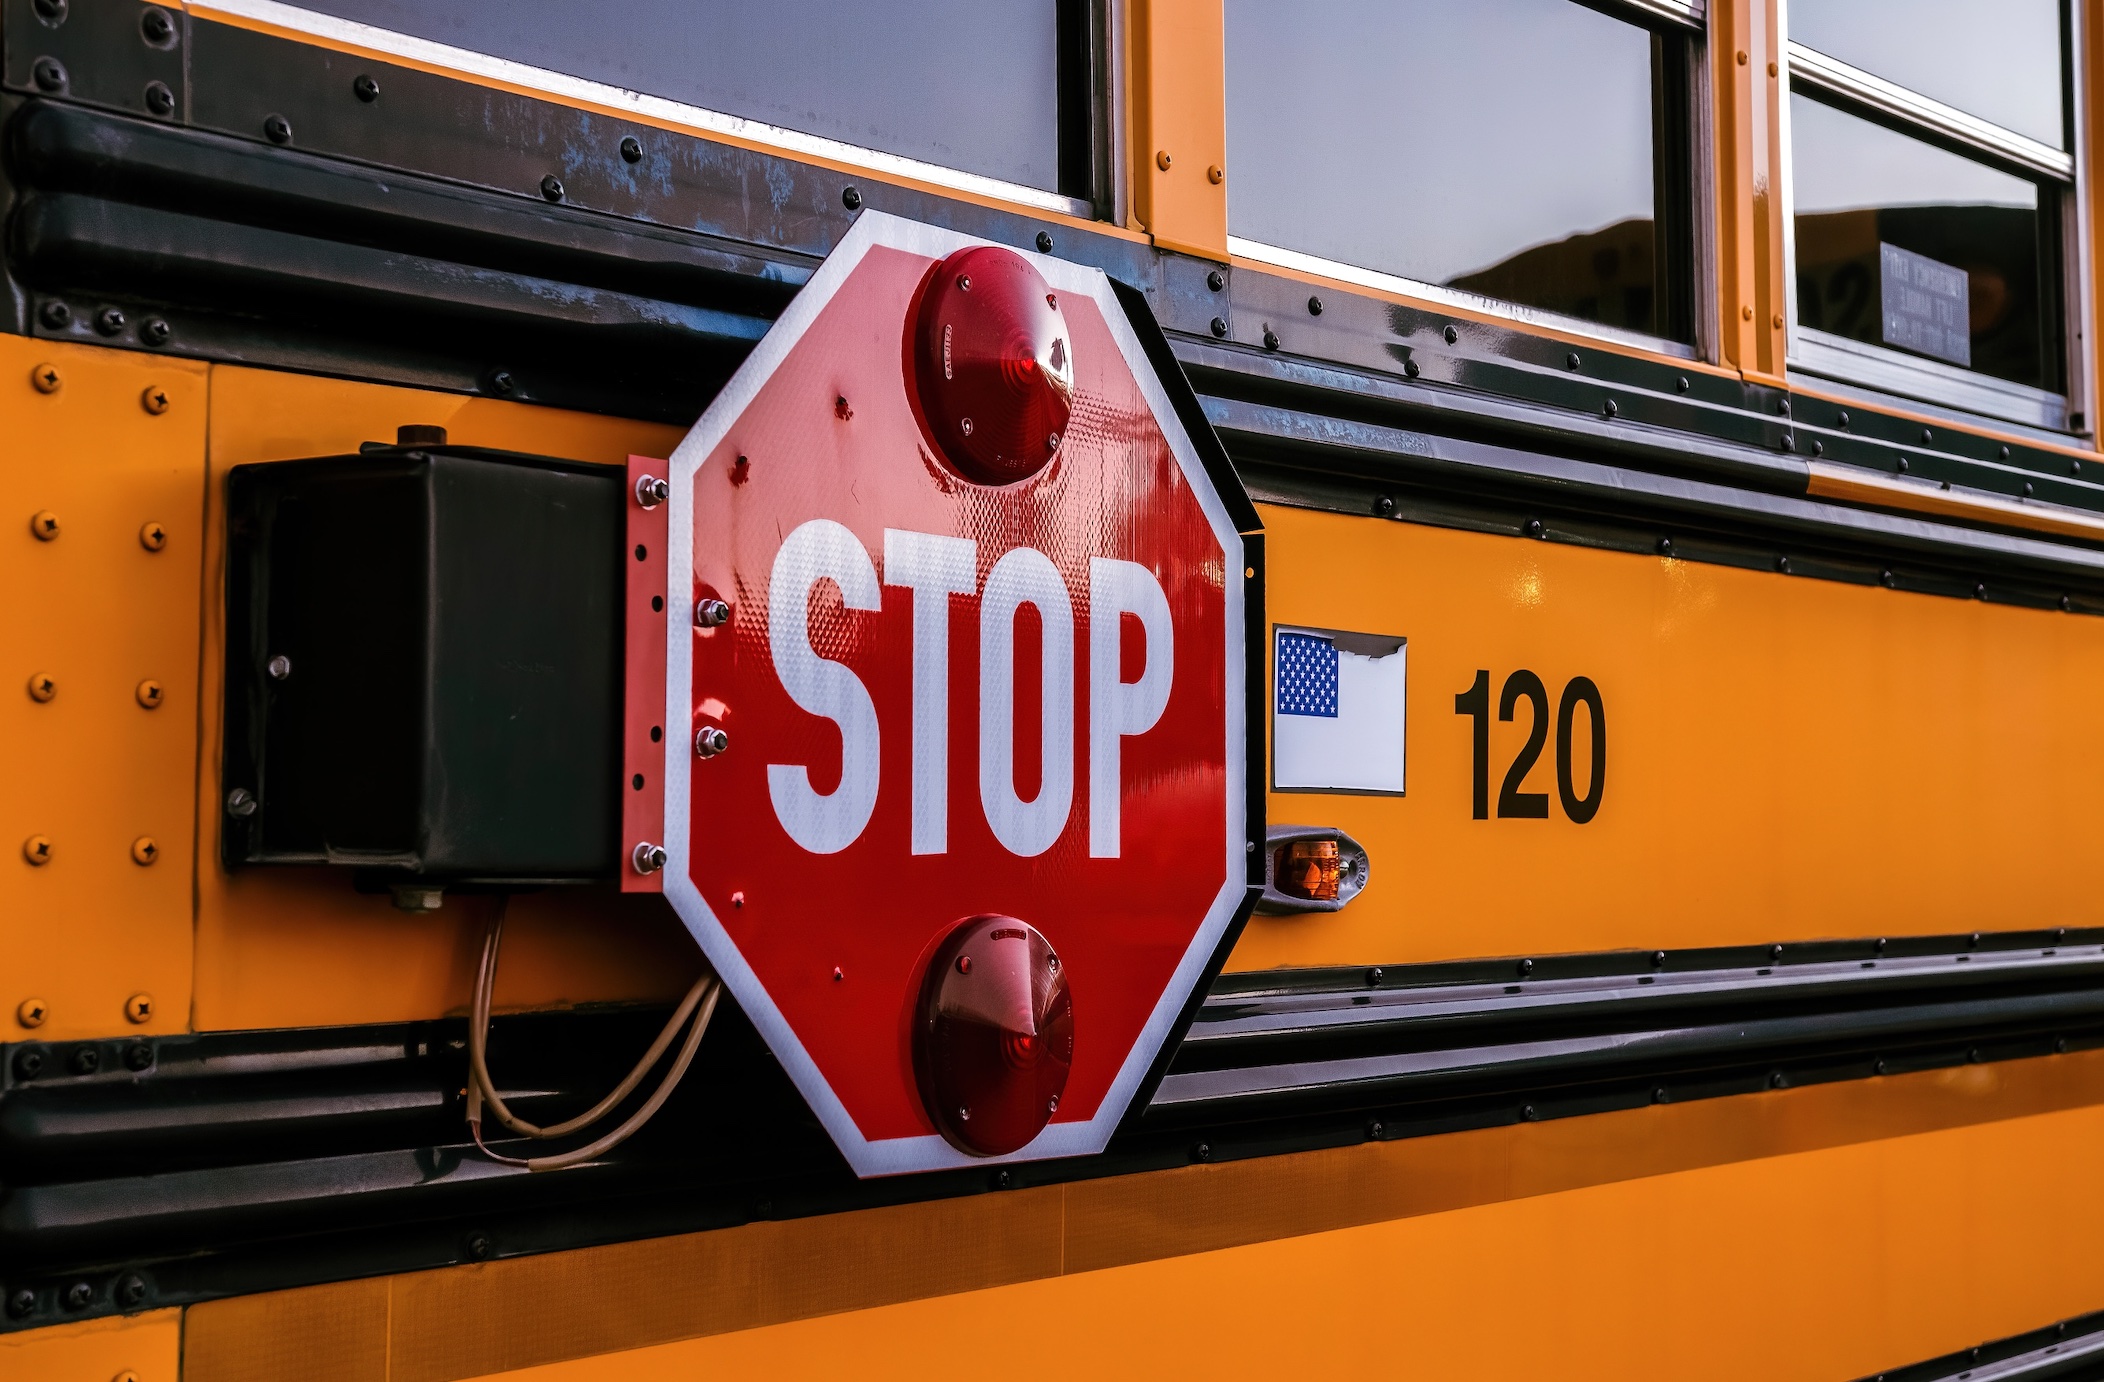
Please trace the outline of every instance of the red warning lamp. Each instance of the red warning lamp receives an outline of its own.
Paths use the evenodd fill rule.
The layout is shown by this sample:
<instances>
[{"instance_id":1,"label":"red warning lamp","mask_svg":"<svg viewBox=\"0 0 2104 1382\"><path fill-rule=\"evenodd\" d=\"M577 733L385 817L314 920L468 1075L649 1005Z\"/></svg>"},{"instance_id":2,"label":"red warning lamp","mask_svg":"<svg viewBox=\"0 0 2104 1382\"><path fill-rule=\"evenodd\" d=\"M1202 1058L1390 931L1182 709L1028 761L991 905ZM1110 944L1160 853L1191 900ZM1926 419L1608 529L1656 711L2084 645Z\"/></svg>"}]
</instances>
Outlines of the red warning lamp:
<instances>
[{"instance_id":1,"label":"red warning lamp","mask_svg":"<svg viewBox=\"0 0 2104 1382\"><path fill-rule=\"evenodd\" d=\"M1075 388L1070 335L1053 291L1031 263L1009 249L975 245L947 256L930 271L910 320L908 347L918 411L942 458L965 478L982 484L1005 485L1029 478L1051 461L1067 428Z\"/></svg>"},{"instance_id":2,"label":"red warning lamp","mask_svg":"<svg viewBox=\"0 0 2104 1382\"><path fill-rule=\"evenodd\" d=\"M1008 916L982 915L960 921L936 949L922 985L913 1042L916 1077L924 1107L939 1131L954 1146L973 1155L1002 1155L1025 1147L1049 1122L1065 1089L1073 1055L1073 1015L1065 970L1046 938L1032 926Z\"/></svg>"}]
</instances>

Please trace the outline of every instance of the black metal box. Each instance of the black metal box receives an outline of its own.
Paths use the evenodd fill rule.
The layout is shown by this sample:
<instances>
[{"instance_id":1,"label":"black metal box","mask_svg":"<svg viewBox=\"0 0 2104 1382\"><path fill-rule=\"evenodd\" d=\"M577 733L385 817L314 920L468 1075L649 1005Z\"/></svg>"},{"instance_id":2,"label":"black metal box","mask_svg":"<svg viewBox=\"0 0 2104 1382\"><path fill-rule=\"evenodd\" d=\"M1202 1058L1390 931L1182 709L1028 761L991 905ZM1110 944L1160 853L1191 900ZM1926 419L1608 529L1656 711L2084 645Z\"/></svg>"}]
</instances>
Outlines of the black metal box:
<instances>
[{"instance_id":1,"label":"black metal box","mask_svg":"<svg viewBox=\"0 0 2104 1382\"><path fill-rule=\"evenodd\" d=\"M240 466L230 471L222 855L227 865L321 862L357 866L395 885L510 884L580 880L614 873L619 852L625 499L622 469L458 446L368 446L362 454Z\"/></svg>"}]
</instances>

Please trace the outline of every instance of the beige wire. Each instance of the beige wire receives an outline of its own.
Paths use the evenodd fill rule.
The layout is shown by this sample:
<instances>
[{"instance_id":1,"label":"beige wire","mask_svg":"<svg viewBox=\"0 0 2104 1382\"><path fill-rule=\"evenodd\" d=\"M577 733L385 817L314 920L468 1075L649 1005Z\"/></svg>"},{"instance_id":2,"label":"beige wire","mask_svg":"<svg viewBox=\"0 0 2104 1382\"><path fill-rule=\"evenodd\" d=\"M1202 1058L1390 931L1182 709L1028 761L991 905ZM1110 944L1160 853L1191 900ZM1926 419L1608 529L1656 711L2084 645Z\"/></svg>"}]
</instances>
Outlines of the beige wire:
<instances>
[{"instance_id":1,"label":"beige wire","mask_svg":"<svg viewBox=\"0 0 2104 1382\"><path fill-rule=\"evenodd\" d=\"M494 1160L535 1170L551 1170L592 1160L624 1142L654 1116L686 1073L722 994L720 981L708 971L698 978L640 1061L607 1096L591 1109L561 1123L544 1127L522 1120L503 1103L488 1072L486 1047L496 970L508 900L500 896L486 932L472 1000L468 1048L470 1067L467 1120L477 1147ZM646 1102L617 1128L585 1147L559 1154L532 1158L514 1158L494 1152L483 1141L481 1126L484 1102L503 1126L522 1136L541 1140L565 1136L597 1124L635 1090L691 1016L693 1022L674 1062Z\"/></svg>"}]
</instances>

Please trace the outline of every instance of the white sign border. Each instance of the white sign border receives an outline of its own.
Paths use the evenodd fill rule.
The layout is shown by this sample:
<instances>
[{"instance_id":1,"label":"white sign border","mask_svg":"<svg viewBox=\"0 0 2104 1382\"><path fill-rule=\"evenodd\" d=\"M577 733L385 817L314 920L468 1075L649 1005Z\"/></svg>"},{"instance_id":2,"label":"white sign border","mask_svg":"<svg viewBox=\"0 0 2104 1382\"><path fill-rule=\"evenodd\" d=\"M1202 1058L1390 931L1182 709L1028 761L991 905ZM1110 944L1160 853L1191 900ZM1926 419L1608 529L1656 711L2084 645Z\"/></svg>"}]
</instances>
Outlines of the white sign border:
<instances>
[{"instance_id":1,"label":"white sign border","mask_svg":"<svg viewBox=\"0 0 2104 1382\"><path fill-rule=\"evenodd\" d=\"M1223 563L1227 783L1222 888L1091 1120L1051 1124L1026 1146L1002 1157L972 1157L936 1134L873 1140L864 1137L691 878L690 797L693 756L674 735L666 753L664 895L860 1178L1096 1154L1105 1149L1240 905L1246 889L1246 660L1241 538L1102 270L1040 254L1030 260L1059 293L1086 295L1097 304L1221 547ZM696 483L701 467L868 251L878 244L937 259L964 248L997 243L875 211L864 211L680 443L670 459L667 591L676 602L693 589L692 540ZM667 618L666 726L690 721L693 637L690 619Z\"/></svg>"}]
</instances>

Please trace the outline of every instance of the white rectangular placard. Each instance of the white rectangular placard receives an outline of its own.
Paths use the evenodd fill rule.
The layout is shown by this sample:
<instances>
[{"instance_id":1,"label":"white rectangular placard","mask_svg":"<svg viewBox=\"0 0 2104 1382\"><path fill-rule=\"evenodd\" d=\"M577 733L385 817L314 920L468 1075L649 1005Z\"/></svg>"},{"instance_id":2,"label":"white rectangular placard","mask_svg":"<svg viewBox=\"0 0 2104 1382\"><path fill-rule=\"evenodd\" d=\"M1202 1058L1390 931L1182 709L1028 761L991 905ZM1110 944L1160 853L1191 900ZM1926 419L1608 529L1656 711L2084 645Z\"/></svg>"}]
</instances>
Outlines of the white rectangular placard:
<instances>
[{"instance_id":1,"label":"white rectangular placard","mask_svg":"<svg viewBox=\"0 0 2104 1382\"><path fill-rule=\"evenodd\" d=\"M1274 628L1273 785L1275 789L1400 795L1405 791L1406 638L1281 626Z\"/></svg>"}]
</instances>

